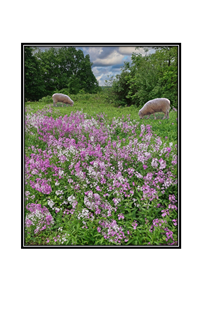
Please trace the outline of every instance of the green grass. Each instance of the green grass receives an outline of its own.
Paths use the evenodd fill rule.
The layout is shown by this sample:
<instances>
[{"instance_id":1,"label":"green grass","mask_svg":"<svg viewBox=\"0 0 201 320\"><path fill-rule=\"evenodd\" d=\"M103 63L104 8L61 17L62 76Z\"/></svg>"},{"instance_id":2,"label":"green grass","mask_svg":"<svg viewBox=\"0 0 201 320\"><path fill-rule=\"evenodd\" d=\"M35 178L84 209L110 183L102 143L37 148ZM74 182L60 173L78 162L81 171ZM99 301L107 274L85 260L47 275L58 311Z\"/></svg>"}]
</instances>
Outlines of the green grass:
<instances>
[{"instance_id":1,"label":"green grass","mask_svg":"<svg viewBox=\"0 0 201 320\"><path fill-rule=\"evenodd\" d=\"M126 120L128 114L130 116L130 120L137 120L141 126L141 124L148 124L152 126L152 130L155 134L160 136L162 139L162 141L173 142L173 144L177 144L177 112L170 111L169 115L169 119L162 119L164 115L163 113L157 113L156 116L157 119L155 120L152 114L149 120L146 116L141 120L138 115L139 110L133 107L115 108L112 104L107 102L107 98L102 94L85 94L83 95L72 95L71 98L74 102L73 107L64 105L62 108L61 103L58 103L58 107L54 107L54 112L52 115L55 119L59 116L70 115L72 112L81 111L91 116L95 116L98 114L103 113L108 116L106 117L111 120L115 117L117 118L124 116ZM35 113L39 110L41 110L45 107L53 107L52 99L51 98L46 102L26 102L25 106L32 109L31 112ZM169 139L165 139L166 136Z\"/></svg>"}]
</instances>

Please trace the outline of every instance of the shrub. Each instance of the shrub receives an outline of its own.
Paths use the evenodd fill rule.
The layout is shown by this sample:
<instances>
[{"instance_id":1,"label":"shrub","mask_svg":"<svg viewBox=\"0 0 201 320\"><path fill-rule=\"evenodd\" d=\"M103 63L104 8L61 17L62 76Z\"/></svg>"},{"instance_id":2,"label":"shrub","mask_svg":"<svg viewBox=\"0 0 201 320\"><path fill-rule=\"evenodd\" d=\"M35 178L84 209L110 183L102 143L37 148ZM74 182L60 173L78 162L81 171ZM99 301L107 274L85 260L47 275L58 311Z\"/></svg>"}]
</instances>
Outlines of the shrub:
<instances>
[{"instance_id":1,"label":"shrub","mask_svg":"<svg viewBox=\"0 0 201 320\"><path fill-rule=\"evenodd\" d=\"M41 98L39 101L39 102L50 103L53 101L52 98L52 96L48 96Z\"/></svg>"}]
</instances>

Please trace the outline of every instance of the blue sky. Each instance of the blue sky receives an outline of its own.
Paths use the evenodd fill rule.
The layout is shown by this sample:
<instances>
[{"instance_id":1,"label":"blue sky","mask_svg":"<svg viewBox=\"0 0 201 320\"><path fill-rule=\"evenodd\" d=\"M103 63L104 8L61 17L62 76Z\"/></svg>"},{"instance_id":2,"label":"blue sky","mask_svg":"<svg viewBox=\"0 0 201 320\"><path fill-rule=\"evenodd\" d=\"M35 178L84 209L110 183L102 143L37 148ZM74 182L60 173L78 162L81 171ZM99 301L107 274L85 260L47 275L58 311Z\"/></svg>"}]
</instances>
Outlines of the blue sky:
<instances>
[{"instance_id":1,"label":"blue sky","mask_svg":"<svg viewBox=\"0 0 201 320\"><path fill-rule=\"evenodd\" d=\"M92 66L92 70L99 83L100 87L101 86L105 85L105 81L108 77L114 76L121 73L121 69L125 62L131 62L131 57L133 52L145 54L144 48L142 48L127 46L117 47L119 46L101 46L103 47L95 46L89 47L75 47L80 49L84 51L84 55L89 54L90 56L90 60L93 64ZM155 52L150 47L148 53Z\"/></svg>"},{"instance_id":2,"label":"blue sky","mask_svg":"<svg viewBox=\"0 0 201 320\"><path fill-rule=\"evenodd\" d=\"M145 50L141 47L131 46L97 46L84 46L76 47L76 49L81 49L85 55L89 54L90 60L93 64L92 66L92 70L100 86L105 86L105 81L109 77L114 76L121 73L121 69L125 62L131 62L131 57L133 52L138 53L145 54ZM39 47L42 51L50 47L40 46ZM147 54L156 51L150 47Z\"/></svg>"}]
</instances>

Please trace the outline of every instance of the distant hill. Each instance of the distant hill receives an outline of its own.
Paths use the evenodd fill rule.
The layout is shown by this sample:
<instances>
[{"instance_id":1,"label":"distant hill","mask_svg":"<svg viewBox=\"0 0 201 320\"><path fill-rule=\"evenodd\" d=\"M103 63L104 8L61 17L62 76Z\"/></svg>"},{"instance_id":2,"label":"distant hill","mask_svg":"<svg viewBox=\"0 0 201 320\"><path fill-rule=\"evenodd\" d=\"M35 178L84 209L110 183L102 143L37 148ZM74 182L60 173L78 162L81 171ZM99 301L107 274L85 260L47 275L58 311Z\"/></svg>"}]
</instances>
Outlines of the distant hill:
<instances>
[{"instance_id":1,"label":"distant hill","mask_svg":"<svg viewBox=\"0 0 201 320\"><path fill-rule=\"evenodd\" d=\"M102 90L106 90L112 88L111 86L99 86Z\"/></svg>"}]
</instances>

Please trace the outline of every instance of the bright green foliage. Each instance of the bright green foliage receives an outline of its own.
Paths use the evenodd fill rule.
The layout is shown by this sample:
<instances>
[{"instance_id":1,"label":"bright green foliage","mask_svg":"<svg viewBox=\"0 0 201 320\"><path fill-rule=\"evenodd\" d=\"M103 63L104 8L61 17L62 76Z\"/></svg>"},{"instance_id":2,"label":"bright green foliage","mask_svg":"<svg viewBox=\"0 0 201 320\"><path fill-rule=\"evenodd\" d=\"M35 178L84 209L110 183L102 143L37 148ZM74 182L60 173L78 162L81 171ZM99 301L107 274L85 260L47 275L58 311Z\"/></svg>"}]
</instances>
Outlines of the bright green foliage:
<instances>
[{"instance_id":1,"label":"bright green foliage","mask_svg":"<svg viewBox=\"0 0 201 320\"><path fill-rule=\"evenodd\" d=\"M139 109L149 100L156 98L163 97L168 98L173 106L177 108L178 83L178 58L177 60L178 51L177 47L160 47L162 48L157 48L154 54L142 56L141 54L133 54L131 64L125 63L124 67L120 75L117 75L113 82L112 89L112 95L116 106L121 105L123 106L128 105L133 105Z\"/></svg>"}]
</instances>

